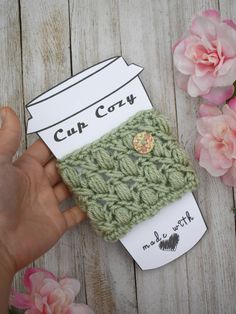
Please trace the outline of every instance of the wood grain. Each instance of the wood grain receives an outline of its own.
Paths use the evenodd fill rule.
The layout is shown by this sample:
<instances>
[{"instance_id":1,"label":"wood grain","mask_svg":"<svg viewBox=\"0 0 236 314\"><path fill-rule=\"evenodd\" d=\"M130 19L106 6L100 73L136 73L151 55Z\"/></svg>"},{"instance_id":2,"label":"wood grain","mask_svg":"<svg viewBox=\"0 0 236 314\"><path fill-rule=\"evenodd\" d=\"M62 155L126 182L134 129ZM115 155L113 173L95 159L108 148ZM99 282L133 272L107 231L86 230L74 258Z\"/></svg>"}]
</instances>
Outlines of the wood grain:
<instances>
[{"instance_id":1,"label":"wood grain","mask_svg":"<svg viewBox=\"0 0 236 314\"><path fill-rule=\"evenodd\" d=\"M1 1L0 4L0 70L1 68L0 81L1 90L0 97L0 106L8 105L12 107L17 113L20 119L22 127L22 137L21 146L18 151L17 156L21 154L25 147L25 133L24 114L23 101L22 78L21 51L21 39L19 17L19 7L17 2L13 0L9 1Z\"/></svg>"},{"instance_id":2,"label":"wood grain","mask_svg":"<svg viewBox=\"0 0 236 314\"><path fill-rule=\"evenodd\" d=\"M7 105L14 109L16 111L21 123L22 129L22 137L21 144L16 155L16 158L21 155L25 148L26 143L25 138L25 126L24 119L25 119L23 103L22 76L21 49L21 39L19 17L19 9L18 2L13 0L10 1L6 0L0 2L0 67L1 71L0 78L0 107ZM16 288L21 288L21 282L22 274L18 273L15 277L14 284Z\"/></svg>"},{"instance_id":3,"label":"wood grain","mask_svg":"<svg viewBox=\"0 0 236 314\"><path fill-rule=\"evenodd\" d=\"M25 103L27 103L38 95L71 75L70 44L69 15L69 11L68 2L64 0L42 1L32 1L22 0L21 5L22 49L23 53L23 79ZM65 234L54 248L35 262L35 266L45 268L61 276L65 275L80 278L81 284L81 290L78 299L82 302L86 302L85 289L83 278L84 271L80 267L81 261L77 259L80 249L78 234L76 227L74 230ZM27 146L36 140L36 136L27 136Z\"/></svg>"},{"instance_id":4,"label":"wood grain","mask_svg":"<svg viewBox=\"0 0 236 314\"><path fill-rule=\"evenodd\" d=\"M199 177L200 183L196 195L200 207L209 230L195 248L186 254L187 264L189 307L189 313L235 313L236 306L234 289L236 280L235 275L235 242L234 221L232 209L233 205L233 200L232 189L224 186L219 179L215 179L211 177L196 163L194 165ZM196 138L196 128L194 127L196 118L196 111L200 100L191 98L185 94L176 87L176 99L177 117L179 136L181 141L194 161L193 144ZM174 41L180 37L189 24L192 16L206 8L218 8L218 1L200 1L191 3L188 1L174 1L169 7L171 26L171 32Z\"/></svg>"},{"instance_id":5,"label":"wood grain","mask_svg":"<svg viewBox=\"0 0 236 314\"><path fill-rule=\"evenodd\" d=\"M164 314L168 313L195 314L236 314L236 255L235 224L233 212L235 194L232 189L224 186L220 181L209 176L194 160L194 144L196 136L195 122L199 99L190 98L176 86L176 74L173 67L171 47L187 28L194 14L208 8L220 9L223 17L236 19L236 2L232 0L144 0L31 0L10 1L0 0L0 64L1 68L0 83L1 90L0 105L10 104L17 112L22 125L23 135L21 145L17 155L21 154L25 148L35 141L36 136L25 136L25 120L27 116L24 105L44 91L79 71L104 59L121 54L130 63L135 63L144 67L141 78L154 105L169 117L174 131L189 154L199 177L200 185L195 195L208 226L207 233L194 249L170 264L153 271L141 271L120 243L112 244L106 243L93 232L88 222L83 223L65 234L52 249L32 264L47 269L60 276L65 275L79 278L81 282L81 292L76 300L89 303L97 314ZM22 270L15 278L15 287L21 287Z\"/></svg>"}]
</instances>

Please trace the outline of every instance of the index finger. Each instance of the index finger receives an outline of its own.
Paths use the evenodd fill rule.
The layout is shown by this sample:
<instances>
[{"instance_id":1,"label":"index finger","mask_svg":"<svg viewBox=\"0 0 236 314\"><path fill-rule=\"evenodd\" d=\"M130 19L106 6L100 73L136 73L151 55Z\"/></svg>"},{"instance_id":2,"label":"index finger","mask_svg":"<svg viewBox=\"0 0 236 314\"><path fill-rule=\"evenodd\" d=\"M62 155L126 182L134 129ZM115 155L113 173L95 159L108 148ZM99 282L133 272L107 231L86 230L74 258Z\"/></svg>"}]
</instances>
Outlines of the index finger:
<instances>
[{"instance_id":1,"label":"index finger","mask_svg":"<svg viewBox=\"0 0 236 314\"><path fill-rule=\"evenodd\" d=\"M41 165L45 165L52 157L52 153L51 152L44 142L40 139L38 139L35 143L30 146L26 151L25 154L37 160Z\"/></svg>"}]
</instances>

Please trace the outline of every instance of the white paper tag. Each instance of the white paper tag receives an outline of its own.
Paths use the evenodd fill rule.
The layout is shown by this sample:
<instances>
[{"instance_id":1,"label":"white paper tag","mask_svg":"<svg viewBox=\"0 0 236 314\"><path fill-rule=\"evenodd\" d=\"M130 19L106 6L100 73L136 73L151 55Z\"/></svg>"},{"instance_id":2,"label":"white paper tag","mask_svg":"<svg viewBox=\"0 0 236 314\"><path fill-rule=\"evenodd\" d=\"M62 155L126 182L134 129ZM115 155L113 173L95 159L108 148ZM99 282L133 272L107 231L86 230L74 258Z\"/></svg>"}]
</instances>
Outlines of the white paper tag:
<instances>
[{"instance_id":1,"label":"white paper tag","mask_svg":"<svg viewBox=\"0 0 236 314\"><path fill-rule=\"evenodd\" d=\"M27 107L31 117L28 121L27 133L36 132L48 146L57 158L61 158L77 149L92 142L127 120L139 111L152 108L152 105L138 74L144 69L134 64L128 65L122 57L116 57L104 61L76 75L44 93L29 103ZM157 268L175 259L186 252L196 244L206 231L206 227L198 207L191 193L188 193L180 200L163 209L154 217L134 227L121 241L142 269ZM172 229L176 226L176 230Z\"/></svg>"},{"instance_id":2,"label":"white paper tag","mask_svg":"<svg viewBox=\"0 0 236 314\"><path fill-rule=\"evenodd\" d=\"M124 237L121 240L122 243L138 264L143 270L157 268L166 264L174 260L188 251L202 238L207 229L199 208L192 194L193 193L187 193L180 199L160 210L160 211L156 216L137 225Z\"/></svg>"}]
</instances>

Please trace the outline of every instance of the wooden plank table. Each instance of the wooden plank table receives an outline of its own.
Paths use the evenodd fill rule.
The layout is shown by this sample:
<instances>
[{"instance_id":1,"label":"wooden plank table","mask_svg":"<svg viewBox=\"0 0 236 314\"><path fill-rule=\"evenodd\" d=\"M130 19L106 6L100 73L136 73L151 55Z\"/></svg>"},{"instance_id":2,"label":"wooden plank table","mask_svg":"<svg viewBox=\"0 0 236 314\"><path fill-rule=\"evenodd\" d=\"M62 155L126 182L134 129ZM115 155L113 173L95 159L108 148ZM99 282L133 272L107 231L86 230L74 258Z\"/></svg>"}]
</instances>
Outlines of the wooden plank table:
<instances>
[{"instance_id":1,"label":"wooden plank table","mask_svg":"<svg viewBox=\"0 0 236 314\"><path fill-rule=\"evenodd\" d=\"M236 19L236 1L230 0L110 0L0 0L0 105L9 104L17 111L22 123L23 135L18 155L36 140L36 136L26 136L24 132L26 119L25 104L42 92L79 71L109 57L122 54L126 60L143 66L145 70L140 76L154 104L170 118L175 132L193 160L193 146L196 136L195 119L199 99L192 99L177 88L172 59L171 46L187 28L193 15L207 8L219 9L224 17ZM97 237L86 222L66 233L50 251L33 263L33 265L45 268L59 275L66 274L80 279L82 287L77 301L86 302L99 314L125 313L130 314L189 313L236 314L236 282L235 219L232 211L235 195L233 189L224 186L219 179L211 178L195 161L194 165L200 180L199 188L195 194L208 227L208 232L195 248L177 260L160 269L142 272L120 243L110 244ZM15 279L16 288L20 286L23 271L18 273Z\"/></svg>"}]
</instances>

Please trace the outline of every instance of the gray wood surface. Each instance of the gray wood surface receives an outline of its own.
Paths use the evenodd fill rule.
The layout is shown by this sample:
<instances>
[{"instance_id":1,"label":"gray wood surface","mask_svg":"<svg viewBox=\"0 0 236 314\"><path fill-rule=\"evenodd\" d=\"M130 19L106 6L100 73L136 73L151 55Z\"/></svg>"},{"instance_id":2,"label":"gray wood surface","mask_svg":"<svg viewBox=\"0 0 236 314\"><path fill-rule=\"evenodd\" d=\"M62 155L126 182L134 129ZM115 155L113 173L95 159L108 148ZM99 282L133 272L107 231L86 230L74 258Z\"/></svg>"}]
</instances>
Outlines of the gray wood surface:
<instances>
[{"instance_id":1,"label":"gray wood surface","mask_svg":"<svg viewBox=\"0 0 236 314\"><path fill-rule=\"evenodd\" d=\"M0 106L10 104L17 112L22 123L23 136L18 155L28 146L35 141L36 136L25 136L25 121L27 117L24 105L40 93L81 70L106 58L122 54L127 61L137 63L145 68L141 78L154 104L170 118L175 132L193 160L193 146L196 136L195 119L199 99L192 99L178 89L176 85L172 59L171 46L181 35L189 24L192 16L203 9L212 8L220 9L224 17L236 19L236 0L152 0L0 0ZM81 291L76 301L86 302L99 314L125 313L154 314L175 314L236 313L236 262L235 219L232 211L235 195L233 189L225 187L219 180L211 177L195 161L194 166L199 176L200 184L195 194L208 227L208 232L195 248L177 260L162 268L144 272L136 265L120 243L110 244L97 237L86 222L66 233L50 251L32 264L43 267L59 275L65 274L81 279ZM15 277L15 286L20 287L23 270Z\"/></svg>"}]
</instances>

